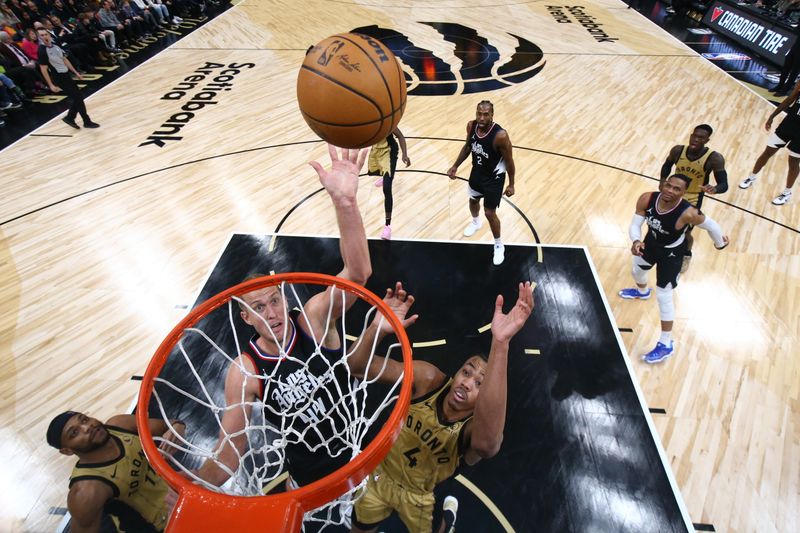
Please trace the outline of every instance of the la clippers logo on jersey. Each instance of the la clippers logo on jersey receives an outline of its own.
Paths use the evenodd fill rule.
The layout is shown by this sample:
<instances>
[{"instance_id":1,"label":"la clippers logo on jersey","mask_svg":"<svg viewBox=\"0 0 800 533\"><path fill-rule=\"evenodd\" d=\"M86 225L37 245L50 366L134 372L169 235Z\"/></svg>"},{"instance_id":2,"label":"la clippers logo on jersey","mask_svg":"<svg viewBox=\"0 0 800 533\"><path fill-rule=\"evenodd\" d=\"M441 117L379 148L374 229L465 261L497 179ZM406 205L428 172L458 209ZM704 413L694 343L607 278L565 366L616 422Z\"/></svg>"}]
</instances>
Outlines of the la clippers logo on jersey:
<instances>
[{"instance_id":1,"label":"la clippers logo on jersey","mask_svg":"<svg viewBox=\"0 0 800 533\"><path fill-rule=\"evenodd\" d=\"M475 141L474 140L471 146L472 153L476 155L482 156L486 158L489 158L489 154L485 151L483 147L479 142Z\"/></svg>"},{"instance_id":2,"label":"la clippers logo on jersey","mask_svg":"<svg viewBox=\"0 0 800 533\"><path fill-rule=\"evenodd\" d=\"M503 60L496 46L474 29L456 23L434 22L418 22L436 30L443 38L438 57L434 51L416 46L407 36L397 31L380 27L376 25L356 28L352 32L374 38L390 49L405 66L404 70L408 87L408 95L445 96L457 94L470 94L498 90L525 82L540 72L546 63L543 59L543 51L534 43L511 33L505 33L517 42L512 56ZM448 61L442 60L452 54L460 63L460 69L455 73Z\"/></svg>"},{"instance_id":3,"label":"la clippers logo on jersey","mask_svg":"<svg viewBox=\"0 0 800 533\"><path fill-rule=\"evenodd\" d=\"M663 229L661 220L653 216L652 212L648 209L647 211L648 215L646 218L646 222L649 228L654 231L665 235L669 233L669 232Z\"/></svg>"},{"instance_id":4,"label":"la clippers logo on jersey","mask_svg":"<svg viewBox=\"0 0 800 533\"><path fill-rule=\"evenodd\" d=\"M304 423L319 423L325 416L325 405L322 398L312 398L313 393L320 389L320 380L305 369L299 369L286 377L284 381L276 381L270 395L270 399L276 403L284 414L291 414L299 410L298 415Z\"/></svg>"}]
</instances>

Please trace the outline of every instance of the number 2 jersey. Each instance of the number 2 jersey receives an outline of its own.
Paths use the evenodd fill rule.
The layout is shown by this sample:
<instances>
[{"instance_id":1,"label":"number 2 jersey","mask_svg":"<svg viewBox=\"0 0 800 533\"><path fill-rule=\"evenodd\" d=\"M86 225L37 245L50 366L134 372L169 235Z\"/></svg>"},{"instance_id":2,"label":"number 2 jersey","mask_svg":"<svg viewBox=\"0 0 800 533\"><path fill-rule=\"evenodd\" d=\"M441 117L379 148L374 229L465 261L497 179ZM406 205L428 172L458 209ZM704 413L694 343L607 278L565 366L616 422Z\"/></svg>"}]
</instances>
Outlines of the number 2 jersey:
<instances>
[{"instance_id":1,"label":"number 2 jersey","mask_svg":"<svg viewBox=\"0 0 800 533\"><path fill-rule=\"evenodd\" d=\"M392 448L381 464L381 474L388 476L407 490L418 493L431 492L437 484L452 476L459 464L464 451L461 447L462 435L465 424L472 416L451 423L444 420L442 408L442 403L450 388L452 380L448 380L441 388L412 402L400 433Z\"/></svg>"},{"instance_id":2,"label":"number 2 jersey","mask_svg":"<svg viewBox=\"0 0 800 533\"><path fill-rule=\"evenodd\" d=\"M477 121L475 121L470 132L469 139L469 144L472 156L472 168L470 176L470 181L475 181L481 183L499 178L504 178L506 170L505 162L501 154L494 147L494 140L497 134L504 130L498 123L492 123L487 132L482 135L478 133L478 126Z\"/></svg>"}]
</instances>

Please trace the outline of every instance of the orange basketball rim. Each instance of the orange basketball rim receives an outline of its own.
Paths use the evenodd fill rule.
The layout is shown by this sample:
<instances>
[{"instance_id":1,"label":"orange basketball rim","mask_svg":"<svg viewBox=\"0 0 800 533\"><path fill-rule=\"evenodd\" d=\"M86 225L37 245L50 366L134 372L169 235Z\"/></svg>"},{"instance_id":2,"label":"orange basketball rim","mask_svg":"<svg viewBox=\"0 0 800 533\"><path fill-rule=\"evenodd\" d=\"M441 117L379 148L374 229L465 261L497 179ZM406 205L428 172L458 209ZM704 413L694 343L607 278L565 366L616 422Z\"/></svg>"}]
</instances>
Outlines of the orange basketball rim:
<instances>
[{"instance_id":1,"label":"orange basketball rim","mask_svg":"<svg viewBox=\"0 0 800 533\"><path fill-rule=\"evenodd\" d=\"M169 533L192 533L230 531L241 533L262 533L266 531L293 533L301 530L303 514L337 498L359 483L374 470L390 449L399 432L410 402L412 385L412 370L411 347L405 330L398 318L380 298L364 287L345 279L323 274L302 272L272 275L246 281L212 297L191 311L168 335L158 348L144 375L139 394L136 417L143 448L151 465L178 494L178 500L173 510L165 531ZM191 327L213 311L226 304L232 297L285 282L293 284L307 284L331 286L347 291L376 307L391 324L401 345L404 364L404 376L397 401L385 425L364 450L342 468L308 485L281 494L258 496L236 496L214 492L194 483L171 468L158 449L148 425L148 408L152 395L154 382L186 328Z\"/></svg>"}]
</instances>

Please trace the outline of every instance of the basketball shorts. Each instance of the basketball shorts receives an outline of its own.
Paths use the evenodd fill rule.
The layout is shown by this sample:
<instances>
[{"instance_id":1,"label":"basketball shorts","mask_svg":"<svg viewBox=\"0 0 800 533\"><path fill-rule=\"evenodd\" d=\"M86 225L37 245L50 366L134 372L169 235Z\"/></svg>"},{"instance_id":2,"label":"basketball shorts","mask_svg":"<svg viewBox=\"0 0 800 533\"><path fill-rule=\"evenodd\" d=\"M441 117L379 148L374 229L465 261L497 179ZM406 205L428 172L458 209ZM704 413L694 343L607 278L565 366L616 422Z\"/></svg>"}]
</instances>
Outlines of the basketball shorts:
<instances>
[{"instance_id":1,"label":"basketball shorts","mask_svg":"<svg viewBox=\"0 0 800 533\"><path fill-rule=\"evenodd\" d=\"M505 178L505 174L503 173L495 177L470 176L467 189L468 194L471 199L476 200L483 198L484 204L484 208L495 209L499 207L504 188Z\"/></svg>"},{"instance_id":2,"label":"basketball shorts","mask_svg":"<svg viewBox=\"0 0 800 533\"><path fill-rule=\"evenodd\" d=\"M390 137L379 142L371 147L368 159L368 175L385 176L394 177L398 158L399 146L390 134Z\"/></svg>"},{"instance_id":3,"label":"basketball shorts","mask_svg":"<svg viewBox=\"0 0 800 533\"><path fill-rule=\"evenodd\" d=\"M800 158L800 126L794 118L790 121L784 119L780 124L770 135L767 142L768 146L774 148L781 148L785 146L792 157Z\"/></svg>"},{"instance_id":4,"label":"basketball shorts","mask_svg":"<svg viewBox=\"0 0 800 533\"><path fill-rule=\"evenodd\" d=\"M638 266L644 270L650 270L655 264L656 268L656 284L658 287L665 288L671 283L672 288L678 287L678 279L682 265L683 258L686 253L687 246L685 240L680 244L672 248L667 248L645 239L645 246L643 256L634 258Z\"/></svg>"},{"instance_id":5,"label":"basketball shorts","mask_svg":"<svg viewBox=\"0 0 800 533\"><path fill-rule=\"evenodd\" d=\"M373 175L382 176L390 172L390 150L389 143L384 139L371 147L368 159L368 174Z\"/></svg>"},{"instance_id":6,"label":"basketball shorts","mask_svg":"<svg viewBox=\"0 0 800 533\"><path fill-rule=\"evenodd\" d=\"M386 475L381 475L379 467L374 473L369 475L365 492L355 505L355 513L354 524L361 529L371 529L390 516L393 510L397 512L401 520L410 532L428 533L432 532L432 523L435 498L433 493L417 493L409 491Z\"/></svg>"},{"instance_id":7,"label":"basketball shorts","mask_svg":"<svg viewBox=\"0 0 800 533\"><path fill-rule=\"evenodd\" d=\"M700 209L702 204L705 193L698 186L695 190L691 191L687 190L684 196L685 200L698 209ZM705 183L699 185L704 185L709 182L707 180Z\"/></svg>"}]
</instances>

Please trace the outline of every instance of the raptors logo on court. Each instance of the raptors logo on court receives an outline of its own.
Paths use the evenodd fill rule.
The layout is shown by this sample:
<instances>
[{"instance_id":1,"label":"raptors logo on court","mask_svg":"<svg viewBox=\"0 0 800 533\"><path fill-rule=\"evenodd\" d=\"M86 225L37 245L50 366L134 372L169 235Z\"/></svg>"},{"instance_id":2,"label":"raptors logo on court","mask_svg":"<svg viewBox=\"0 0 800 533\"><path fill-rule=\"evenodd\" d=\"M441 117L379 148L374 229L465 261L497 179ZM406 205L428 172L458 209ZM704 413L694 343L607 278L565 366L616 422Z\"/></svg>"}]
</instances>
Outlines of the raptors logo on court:
<instances>
[{"instance_id":1,"label":"raptors logo on court","mask_svg":"<svg viewBox=\"0 0 800 533\"><path fill-rule=\"evenodd\" d=\"M538 74L545 65L542 50L534 43L515 35L507 33L516 43L514 53L503 59L496 46L474 29L455 23L419 22L434 29L441 35L443 47L447 47L461 64L457 72L442 57L448 58L443 50L438 56L432 51L418 47L405 35L397 31L376 26L368 26L356 28L350 31L378 39L394 53L406 67L405 72L409 95L440 96L477 93L503 89L526 81Z\"/></svg>"}]
</instances>

